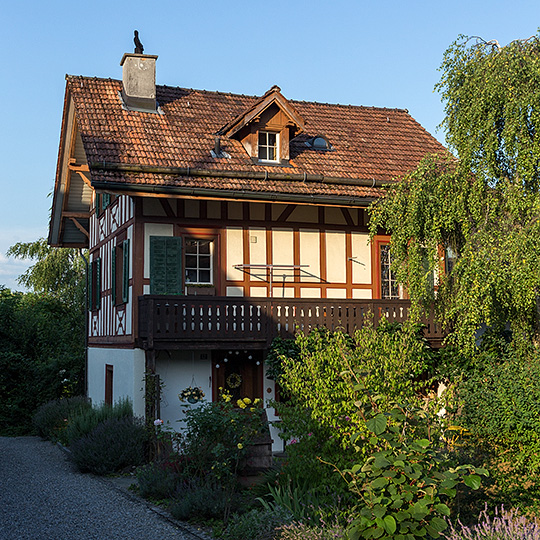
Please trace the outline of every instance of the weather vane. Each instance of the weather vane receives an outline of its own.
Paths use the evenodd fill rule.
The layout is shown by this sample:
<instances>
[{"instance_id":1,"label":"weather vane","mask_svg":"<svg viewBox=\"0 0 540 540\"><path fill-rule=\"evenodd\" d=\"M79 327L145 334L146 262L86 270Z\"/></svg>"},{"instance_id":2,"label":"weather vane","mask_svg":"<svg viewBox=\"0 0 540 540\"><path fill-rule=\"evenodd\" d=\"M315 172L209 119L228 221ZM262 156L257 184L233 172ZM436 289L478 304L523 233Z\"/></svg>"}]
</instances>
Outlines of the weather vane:
<instances>
[{"instance_id":1,"label":"weather vane","mask_svg":"<svg viewBox=\"0 0 540 540\"><path fill-rule=\"evenodd\" d=\"M138 32L137 30L134 30L134 38L135 48L134 53L137 54L143 54L144 48L142 44L139 39Z\"/></svg>"}]
</instances>

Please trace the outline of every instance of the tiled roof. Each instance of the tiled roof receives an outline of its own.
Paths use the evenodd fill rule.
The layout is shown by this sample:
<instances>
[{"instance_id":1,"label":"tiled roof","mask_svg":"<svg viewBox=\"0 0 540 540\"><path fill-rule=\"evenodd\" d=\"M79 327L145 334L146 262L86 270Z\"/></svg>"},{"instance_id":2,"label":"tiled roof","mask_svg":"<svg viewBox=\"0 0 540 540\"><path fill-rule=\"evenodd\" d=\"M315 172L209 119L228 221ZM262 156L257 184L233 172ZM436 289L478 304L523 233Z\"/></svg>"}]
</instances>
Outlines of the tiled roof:
<instances>
[{"instance_id":1,"label":"tiled roof","mask_svg":"<svg viewBox=\"0 0 540 540\"><path fill-rule=\"evenodd\" d=\"M344 197L379 197L382 190L370 186L346 185L271 179L272 173L300 175L317 175L354 180L390 181L414 169L425 154L444 151L444 147L422 128L405 110L329 104L289 100L291 104L305 122L305 132L290 142L290 167L260 165L252 162L240 141L223 137L220 146L231 158L213 158L214 136L222 128L259 101L261 97L160 86L155 89L162 114L129 111L123 108L119 93L123 84L117 80L67 76L67 85L74 102L79 129L89 163L111 163L162 168L166 167L200 169L210 171L238 171L243 173L242 178L221 178L166 174L162 172L123 173L91 169L92 181L155 186L180 186L217 190L240 190L264 193L287 193ZM304 142L315 135L325 135L332 145L333 151L317 151L307 146ZM269 172L270 178L249 179L249 173Z\"/></svg>"}]
</instances>

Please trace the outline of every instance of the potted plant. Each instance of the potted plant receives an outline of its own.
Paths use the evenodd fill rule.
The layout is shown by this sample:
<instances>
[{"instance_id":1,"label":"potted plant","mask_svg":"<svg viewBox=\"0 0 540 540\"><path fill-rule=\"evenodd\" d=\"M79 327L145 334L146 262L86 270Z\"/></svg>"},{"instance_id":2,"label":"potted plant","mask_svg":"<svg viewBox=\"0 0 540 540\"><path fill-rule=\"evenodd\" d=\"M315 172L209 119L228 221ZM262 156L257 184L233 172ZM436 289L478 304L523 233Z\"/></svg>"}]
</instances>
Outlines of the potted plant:
<instances>
[{"instance_id":1,"label":"potted plant","mask_svg":"<svg viewBox=\"0 0 540 540\"><path fill-rule=\"evenodd\" d=\"M200 401L202 401L205 395L201 388L197 386L191 387L193 386L189 386L181 391L178 395L180 401L184 402L186 401L191 404L194 404Z\"/></svg>"}]
</instances>

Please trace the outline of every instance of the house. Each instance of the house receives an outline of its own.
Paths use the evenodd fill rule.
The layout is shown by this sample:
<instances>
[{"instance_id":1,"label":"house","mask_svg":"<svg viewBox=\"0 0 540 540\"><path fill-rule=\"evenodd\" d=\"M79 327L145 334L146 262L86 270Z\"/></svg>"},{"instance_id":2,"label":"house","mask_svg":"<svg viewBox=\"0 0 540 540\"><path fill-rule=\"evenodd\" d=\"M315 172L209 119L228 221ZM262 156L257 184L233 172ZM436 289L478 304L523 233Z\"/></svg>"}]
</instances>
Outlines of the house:
<instances>
[{"instance_id":1,"label":"house","mask_svg":"<svg viewBox=\"0 0 540 540\"><path fill-rule=\"evenodd\" d=\"M341 105L289 100L276 85L259 97L155 85L157 56L133 53L122 56L122 81L67 75L65 99L49 239L52 246L89 248L88 323L88 396L95 402L110 402L129 395L137 413L157 416L175 423L183 414L177 394L187 386L200 386L208 399L215 399L222 386L236 396L275 398L274 382L265 377L264 358L273 336L291 336L297 326L306 331L317 325L355 330L368 312L402 321L409 305L391 274L388 235L380 234L369 244L366 207L384 193L383 185L415 168L424 155L444 150L405 110ZM429 339L441 338L433 325L427 329Z\"/></svg>"}]
</instances>

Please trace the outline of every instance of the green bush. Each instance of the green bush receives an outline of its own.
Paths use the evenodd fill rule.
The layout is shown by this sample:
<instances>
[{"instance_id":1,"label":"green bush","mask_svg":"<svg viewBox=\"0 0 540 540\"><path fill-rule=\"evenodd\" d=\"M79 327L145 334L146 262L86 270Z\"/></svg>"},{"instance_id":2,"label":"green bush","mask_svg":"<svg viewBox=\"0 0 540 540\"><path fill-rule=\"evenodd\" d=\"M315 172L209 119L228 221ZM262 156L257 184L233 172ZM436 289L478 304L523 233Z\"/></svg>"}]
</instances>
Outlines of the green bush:
<instances>
[{"instance_id":1,"label":"green bush","mask_svg":"<svg viewBox=\"0 0 540 540\"><path fill-rule=\"evenodd\" d=\"M243 514L235 514L231 518L220 538L224 540L271 540L275 537L278 528L291 522L291 515L286 511L277 507L276 509L253 509Z\"/></svg>"},{"instance_id":2,"label":"green bush","mask_svg":"<svg viewBox=\"0 0 540 540\"><path fill-rule=\"evenodd\" d=\"M68 418L68 423L65 434L67 443L71 445L78 440L85 436L90 434L98 425L110 419L114 419L129 418L133 417L133 411L131 401L127 398L117 401L113 406L104 403L96 407L84 410L79 414L75 414Z\"/></svg>"},{"instance_id":3,"label":"green bush","mask_svg":"<svg viewBox=\"0 0 540 540\"><path fill-rule=\"evenodd\" d=\"M137 418L125 416L120 418L109 418L100 423L88 434L75 441L70 448L71 452L70 457L81 472L90 472L100 475L104 475L120 471L128 467L139 466L144 462L147 439L147 433L143 421Z\"/></svg>"},{"instance_id":4,"label":"green bush","mask_svg":"<svg viewBox=\"0 0 540 540\"><path fill-rule=\"evenodd\" d=\"M75 308L58 299L45 295L12 292L0 286L0 435L22 435L32 433L32 417L39 406L49 401L78 394L84 391L82 387L84 366L84 311Z\"/></svg>"},{"instance_id":5,"label":"green bush","mask_svg":"<svg viewBox=\"0 0 540 540\"><path fill-rule=\"evenodd\" d=\"M80 415L85 411L91 410L91 405L88 399L83 396L75 396L75 397L59 399L50 401L40 406L37 410L33 417L33 424L38 436L55 441L65 442L65 438L64 434L68 423L68 419Z\"/></svg>"},{"instance_id":6,"label":"green bush","mask_svg":"<svg viewBox=\"0 0 540 540\"><path fill-rule=\"evenodd\" d=\"M357 449L351 442L351 434L363 429L355 406L356 399L350 374L351 370L362 372L366 382L383 404L398 399L420 403L419 391L427 386L426 376L432 367L433 353L416 326L388 324L384 317L377 328L368 323L351 337L339 331L333 333L322 328L307 335L298 333L294 344L277 341L270 355L269 375L275 377L285 401L275 404L281 419L280 427L281 435L287 442L287 459L282 469L286 476L296 483L306 482L320 495L328 493L326 504L330 506L345 502L349 495L339 476L322 462L329 462L341 468L347 467L355 457Z\"/></svg>"},{"instance_id":7,"label":"green bush","mask_svg":"<svg viewBox=\"0 0 540 540\"><path fill-rule=\"evenodd\" d=\"M193 519L223 518L231 507L231 503L229 495L219 484L199 481L193 481L178 490L176 495L169 508L171 515L177 519L185 521Z\"/></svg>"},{"instance_id":8,"label":"green bush","mask_svg":"<svg viewBox=\"0 0 540 540\"><path fill-rule=\"evenodd\" d=\"M298 522L295 522L288 525L285 525L280 528L278 536L275 536L276 540L334 540L346 538L346 531L340 524L321 524L317 526L311 526L307 524Z\"/></svg>"},{"instance_id":9,"label":"green bush","mask_svg":"<svg viewBox=\"0 0 540 540\"><path fill-rule=\"evenodd\" d=\"M166 467L163 463L155 462L142 467L137 470L137 477L139 488L139 492L141 496L148 499L161 500L170 498L174 493L179 479L178 475L174 471Z\"/></svg>"}]
</instances>

